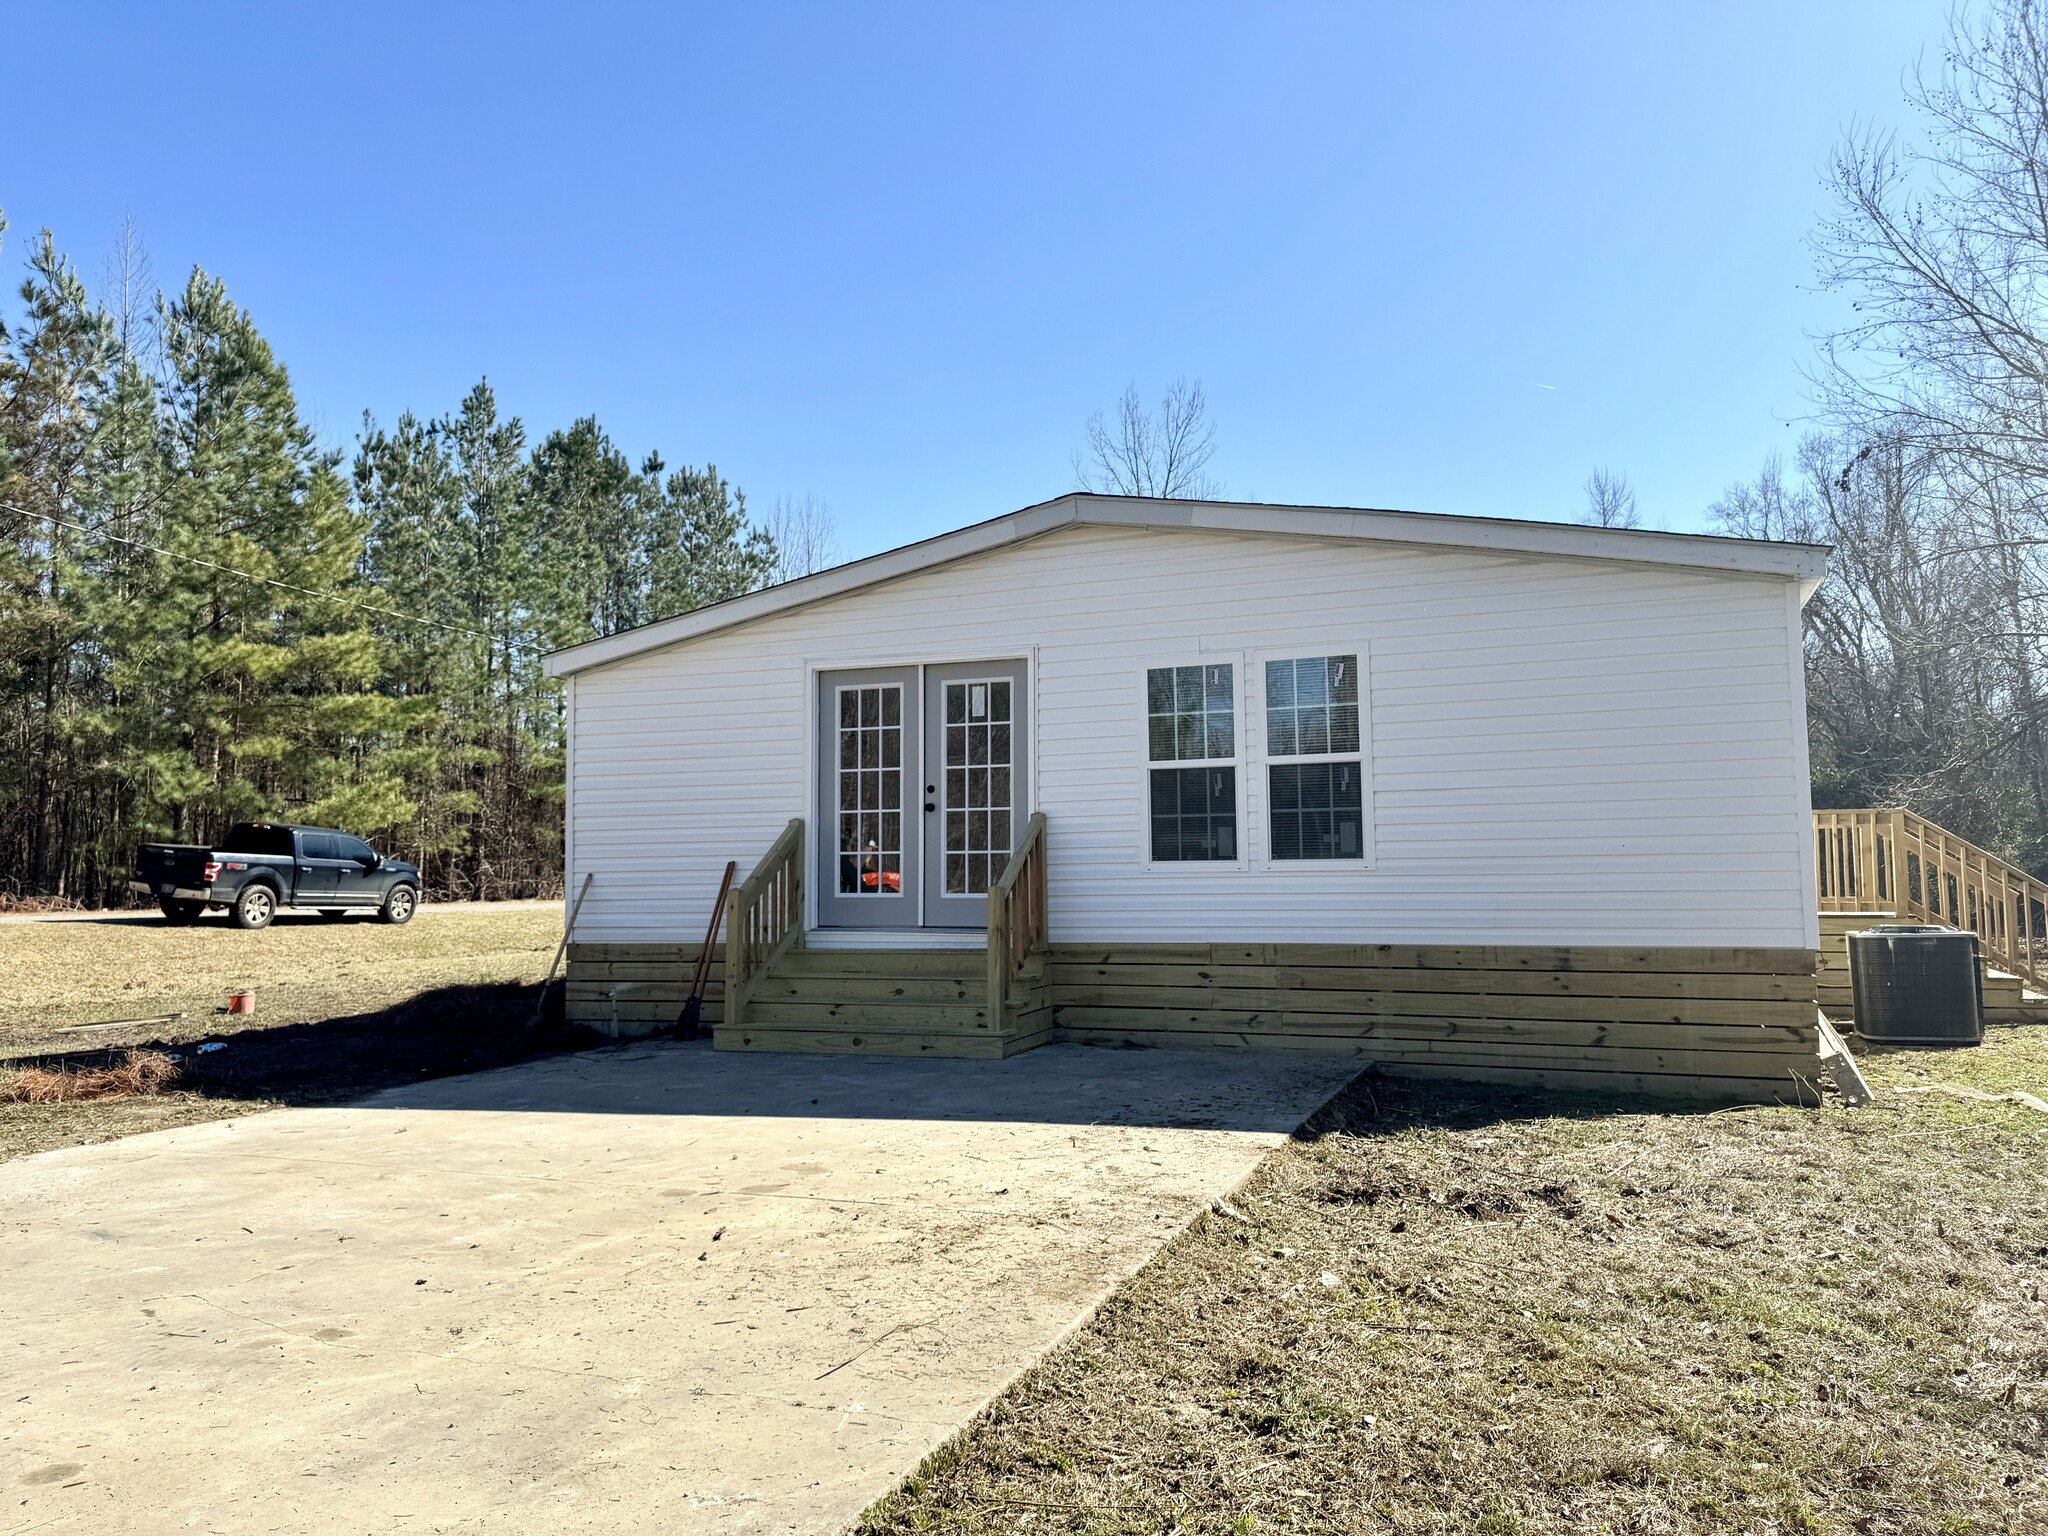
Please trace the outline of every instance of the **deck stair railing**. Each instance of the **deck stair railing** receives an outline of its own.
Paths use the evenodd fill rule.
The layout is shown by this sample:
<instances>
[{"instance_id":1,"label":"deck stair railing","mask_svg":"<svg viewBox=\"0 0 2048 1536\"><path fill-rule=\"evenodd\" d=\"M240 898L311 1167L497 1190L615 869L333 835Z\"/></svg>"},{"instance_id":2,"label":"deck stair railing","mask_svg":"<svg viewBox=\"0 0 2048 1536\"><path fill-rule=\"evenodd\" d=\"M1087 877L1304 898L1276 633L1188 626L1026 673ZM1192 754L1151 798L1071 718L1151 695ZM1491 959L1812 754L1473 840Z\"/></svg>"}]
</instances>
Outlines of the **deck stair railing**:
<instances>
[{"instance_id":1,"label":"deck stair railing","mask_svg":"<svg viewBox=\"0 0 2048 1536\"><path fill-rule=\"evenodd\" d=\"M1010 985L1020 977L1030 957L1046 944L1046 818L1042 812L1032 814L1004 870L989 890L987 900L987 983L989 1023L998 1030L1003 1029Z\"/></svg>"},{"instance_id":2,"label":"deck stair railing","mask_svg":"<svg viewBox=\"0 0 2048 1536\"><path fill-rule=\"evenodd\" d=\"M1986 963L2041 986L2048 971L2048 885L1983 849L1901 808L1814 811L1820 912L1890 912L1907 921L1944 924L1975 931Z\"/></svg>"},{"instance_id":3,"label":"deck stair railing","mask_svg":"<svg viewBox=\"0 0 2048 1536\"><path fill-rule=\"evenodd\" d=\"M735 1026L742 1022L745 1004L769 966L792 945L802 932L804 839L804 823L800 818L791 820L743 883L729 893L726 919L725 1024Z\"/></svg>"}]
</instances>

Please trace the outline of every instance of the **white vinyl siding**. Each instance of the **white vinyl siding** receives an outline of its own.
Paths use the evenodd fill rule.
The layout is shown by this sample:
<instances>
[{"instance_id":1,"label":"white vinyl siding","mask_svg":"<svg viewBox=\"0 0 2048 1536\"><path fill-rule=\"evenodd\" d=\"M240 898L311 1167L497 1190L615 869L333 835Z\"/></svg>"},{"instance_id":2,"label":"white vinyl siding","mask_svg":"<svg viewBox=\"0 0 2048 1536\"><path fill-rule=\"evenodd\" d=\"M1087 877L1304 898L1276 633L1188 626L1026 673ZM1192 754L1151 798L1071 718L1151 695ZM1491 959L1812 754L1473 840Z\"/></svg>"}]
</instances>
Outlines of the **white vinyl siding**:
<instances>
[{"instance_id":1,"label":"white vinyl siding","mask_svg":"<svg viewBox=\"0 0 2048 1536\"><path fill-rule=\"evenodd\" d=\"M680 941L700 935L727 858L745 873L792 816L813 817L810 669L1033 656L1032 803L1049 817L1049 917L1054 940L1809 946L1814 944L1797 603L1790 580L1592 560L1316 538L1085 525L577 674L571 720L570 891L595 872L579 939ZM1360 653L1370 858L1347 869L1254 860L1239 869L1149 861L1141 687L1145 667L1208 657L1237 664L1239 781L1264 774L1243 744L1262 677L1246 658Z\"/></svg>"}]
</instances>

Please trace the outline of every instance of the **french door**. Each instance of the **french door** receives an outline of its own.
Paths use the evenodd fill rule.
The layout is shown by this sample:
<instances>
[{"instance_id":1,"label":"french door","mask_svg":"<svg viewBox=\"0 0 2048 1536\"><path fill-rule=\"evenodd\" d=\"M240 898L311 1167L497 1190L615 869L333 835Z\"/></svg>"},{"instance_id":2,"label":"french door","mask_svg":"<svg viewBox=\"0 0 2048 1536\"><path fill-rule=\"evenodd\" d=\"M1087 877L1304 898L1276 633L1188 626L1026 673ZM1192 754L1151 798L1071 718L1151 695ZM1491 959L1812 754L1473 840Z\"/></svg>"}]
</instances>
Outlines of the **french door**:
<instances>
[{"instance_id":1,"label":"french door","mask_svg":"<svg viewBox=\"0 0 2048 1536\"><path fill-rule=\"evenodd\" d=\"M1028 715L1023 661L998 661L819 673L818 919L823 926L865 928L980 928L986 923L986 891L1000 874L1026 817Z\"/></svg>"}]
</instances>

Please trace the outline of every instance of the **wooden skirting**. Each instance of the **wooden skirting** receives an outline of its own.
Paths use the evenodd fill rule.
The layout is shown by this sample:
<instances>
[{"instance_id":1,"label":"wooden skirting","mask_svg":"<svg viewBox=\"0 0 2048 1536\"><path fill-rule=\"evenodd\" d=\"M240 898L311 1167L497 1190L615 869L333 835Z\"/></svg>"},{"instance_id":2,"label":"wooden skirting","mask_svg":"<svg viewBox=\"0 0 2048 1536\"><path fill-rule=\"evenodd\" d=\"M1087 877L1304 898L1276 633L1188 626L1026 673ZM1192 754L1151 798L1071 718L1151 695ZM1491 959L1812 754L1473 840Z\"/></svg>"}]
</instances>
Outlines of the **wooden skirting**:
<instances>
[{"instance_id":1,"label":"wooden skirting","mask_svg":"<svg viewBox=\"0 0 2048 1536\"><path fill-rule=\"evenodd\" d=\"M1123 945L1055 947L1050 957L1052 1010L1056 1037L1086 1043L1342 1053L1395 1073L1730 1099L1809 1099L1818 1064L1816 953L1801 949L1279 945Z\"/></svg>"},{"instance_id":2,"label":"wooden skirting","mask_svg":"<svg viewBox=\"0 0 2048 1536\"><path fill-rule=\"evenodd\" d=\"M1393 1073L1723 1099L1799 1100L1818 1073L1820 954L1801 949L1173 944L1056 945L1048 954L1043 980L1028 989L1020 1035L1002 1055L1051 1039L1116 1046L1339 1053ZM689 944L574 944L568 961L569 1018L626 1035L666 1028L679 1012L696 955ZM888 1035L872 1028L881 999L848 997L845 1028L764 1028L751 1048L874 1051ZM715 964L704 1017L721 1022L722 968ZM954 1052L918 1041L918 1053Z\"/></svg>"},{"instance_id":3,"label":"wooden skirting","mask_svg":"<svg viewBox=\"0 0 2048 1536\"><path fill-rule=\"evenodd\" d=\"M565 1005L566 1020L622 1036L643 1035L672 1027L678 1019L693 976L700 947L699 943L571 943L568 954ZM713 960L702 1017L706 1026L723 1022L723 948L721 944Z\"/></svg>"}]
</instances>

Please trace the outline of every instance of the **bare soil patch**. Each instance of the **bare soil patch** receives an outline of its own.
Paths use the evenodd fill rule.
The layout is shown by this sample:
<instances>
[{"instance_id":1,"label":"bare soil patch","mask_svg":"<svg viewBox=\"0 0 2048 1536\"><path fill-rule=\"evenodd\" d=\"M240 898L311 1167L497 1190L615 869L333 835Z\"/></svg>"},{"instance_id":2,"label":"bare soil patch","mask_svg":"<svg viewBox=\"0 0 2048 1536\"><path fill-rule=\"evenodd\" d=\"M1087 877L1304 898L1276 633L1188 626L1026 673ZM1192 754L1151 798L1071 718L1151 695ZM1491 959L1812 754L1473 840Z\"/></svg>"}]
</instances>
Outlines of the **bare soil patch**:
<instances>
[{"instance_id":1,"label":"bare soil patch","mask_svg":"<svg viewBox=\"0 0 2048 1536\"><path fill-rule=\"evenodd\" d=\"M0 1105L0 1159L281 1106L339 1102L401 1083L483 1069L594 1043L598 1037L561 1026L558 1000L536 1030L527 1027L561 927L558 907L428 909L406 927L283 916L271 929L247 934L216 917L181 929L144 916L0 926L0 1089L31 1071L48 1090L59 1077L114 1087L134 1052L161 1054L176 1068L176 1077L135 1092L6 1092ZM256 992L255 1015L227 1014L226 994L241 987ZM90 1031L75 1026L110 1020L139 1021Z\"/></svg>"},{"instance_id":2,"label":"bare soil patch","mask_svg":"<svg viewBox=\"0 0 2048 1536\"><path fill-rule=\"evenodd\" d=\"M1940 1083L2040 1093L2048 1086L2048 1031L2010 1029L1972 1052L1860 1053L1879 1105L1685 1112L1648 1104L1361 1078L1232 1200L1212 1211L1121 1291L1094 1321L864 1519L862 1532L1266 1533L1271 1532L1678 1533L2015 1533L2048 1530L2048 1117L2013 1100L1897 1091Z\"/></svg>"}]
</instances>

